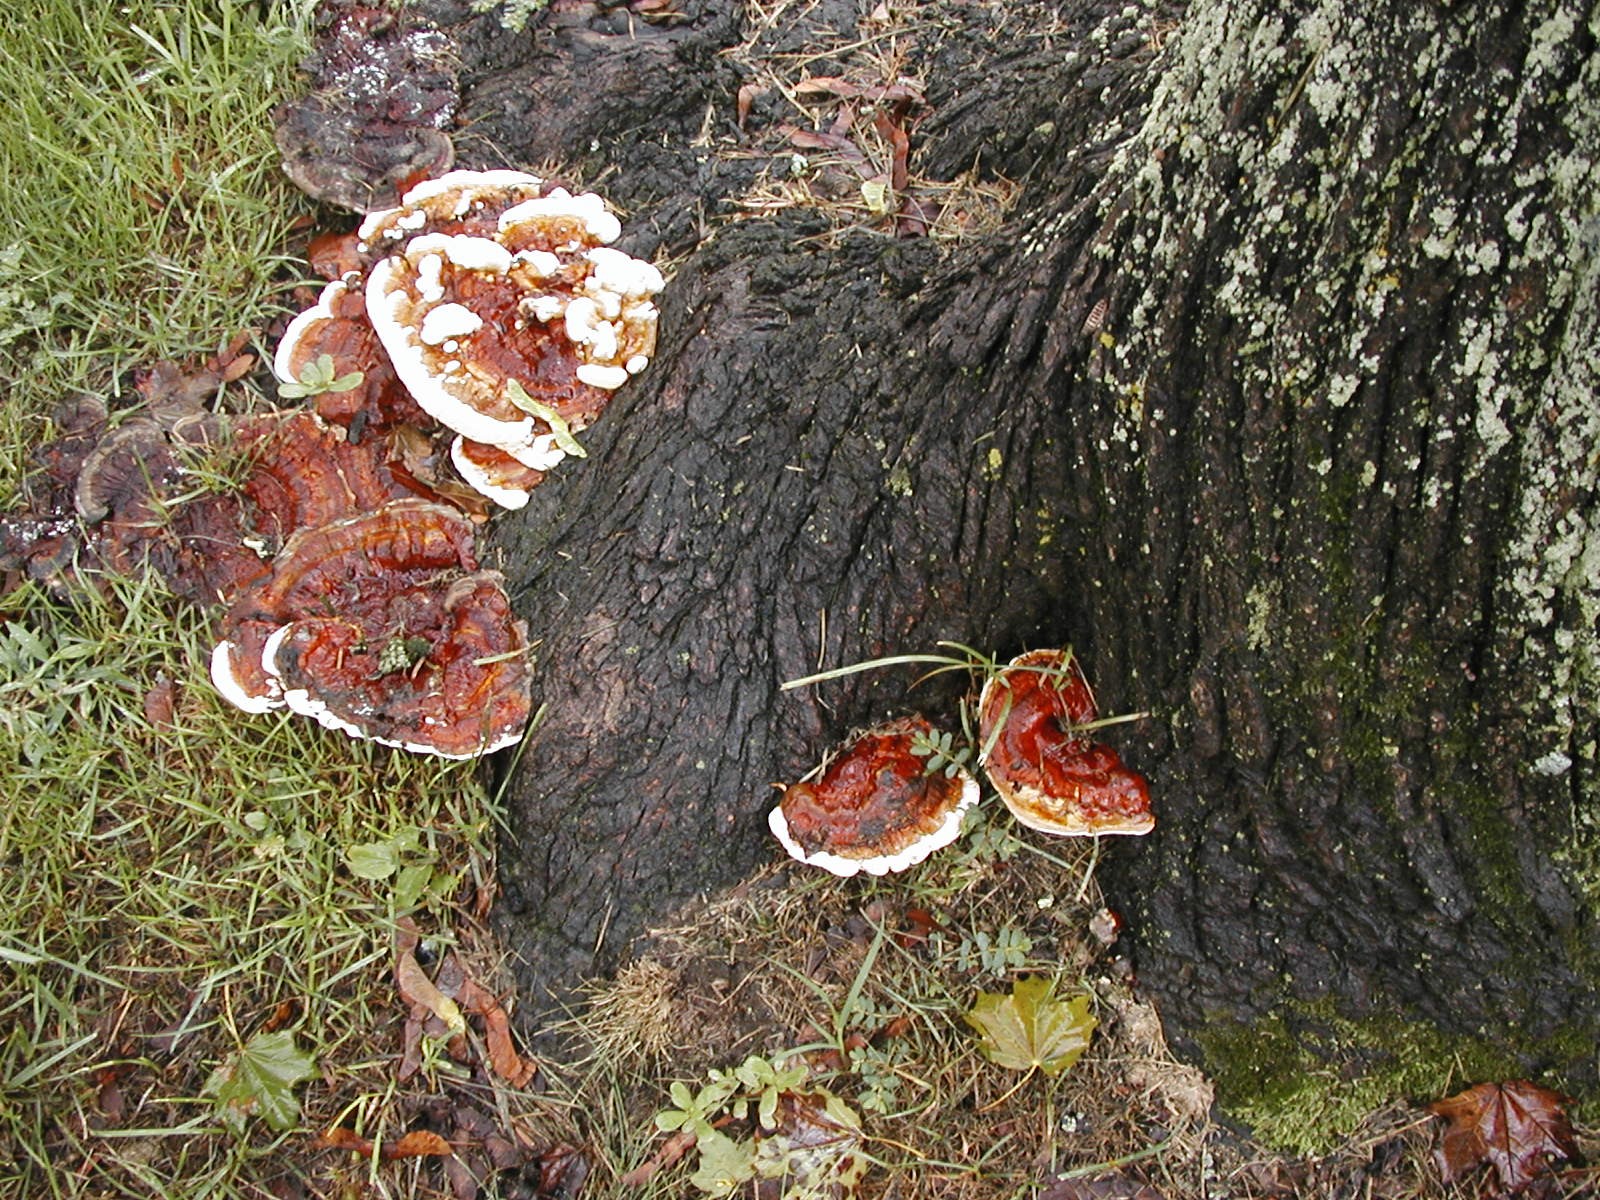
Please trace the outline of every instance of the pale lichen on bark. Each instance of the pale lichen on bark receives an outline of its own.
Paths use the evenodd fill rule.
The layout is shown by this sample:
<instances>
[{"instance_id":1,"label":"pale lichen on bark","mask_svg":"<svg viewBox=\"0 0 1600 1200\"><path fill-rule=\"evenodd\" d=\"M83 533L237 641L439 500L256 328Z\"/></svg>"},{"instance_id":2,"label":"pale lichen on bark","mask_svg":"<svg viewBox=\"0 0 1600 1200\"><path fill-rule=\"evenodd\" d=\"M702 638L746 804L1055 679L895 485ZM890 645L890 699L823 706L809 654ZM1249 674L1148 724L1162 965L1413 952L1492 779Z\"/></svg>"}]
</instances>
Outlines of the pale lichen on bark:
<instances>
[{"instance_id":1,"label":"pale lichen on bark","mask_svg":"<svg viewBox=\"0 0 1600 1200\"><path fill-rule=\"evenodd\" d=\"M1186 662L1199 713L1175 713L1169 728L1198 747L1200 786L1173 820L1188 837L1229 822L1230 784L1260 792L1245 802L1280 840L1250 861L1270 871L1287 838L1359 829L1385 855L1383 872L1357 860L1333 870L1326 892L1399 904L1446 929L1492 928L1507 978L1521 979L1527 962L1512 960L1531 928L1593 929L1559 894L1600 910L1600 854L1569 850L1568 783L1581 835L1600 843L1594 788L1600 709L1600 118L1600 12L1574 0L1515 6L1309 2L1298 6L1200 0L1163 53L1150 106L1102 180L1095 252L1109 267L1109 307L1072 387L1099 409L1094 420L1103 516L1125 546L1135 534L1116 514L1150 510L1182 530L1151 521L1138 534L1183 543L1165 556L1201 578L1183 597L1203 627ZM1439 966L1421 951L1398 997L1443 987ZM1221 913L1180 942L1201 949L1235 932ZM1197 477L1215 480L1181 509L1171 497ZM1246 881L1254 904L1266 905L1276 883ZM1395 976L1362 976L1368 1002ZM1285 806L1304 818L1287 832L1272 825ZM1565 869L1564 885L1537 869L1554 855ZM1395 939L1431 952L1425 933Z\"/></svg>"},{"instance_id":2,"label":"pale lichen on bark","mask_svg":"<svg viewBox=\"0 0 1600 1200\"><path fill-rule=\"evenodd\" d=\"M1564 127L1570 148L1558 156L1528 165L1518 176L1525 187L1508 224L1508 269L1515 278L1531 268L1549 280L1546 296L1506 319L1526 338L1529 325L1556 324L1560 332L1558 348L1548 363L1533 359L1537 384L1516 397L1512 415L1520 466L1520 483L1503 615L1504 635L1519 644L1524 670L1543 681L1531 715L1550 735L1547 751L1532 768L1545 775L1577 770L1578 819L1590 838L1600 838L1596 791L1596 731L1600 726L1600 420L1600 115L1591 99L1600 92L1600 60L1591 52L1568 86L1571 98ZM1572 70L1562 70L1583 40L1577 31L1586 23L1591 46L1600 36L1600 15L1570 4L1550 16L1536 31L1524 93L1532 93ZM1547 339L1531 338L1531 359Z\"/></svg>"},{"instance_id":3,"label":"pale lichen on bark","mask_svg":"<svg viewBox=\"0 0 1600 1200\"><path fill-rule=\"evenodd\" d=\"M1090 371L1115 399L1139 387L1175 348L1171 317L1202 245L1212 246L1222 271L1177 340L1192 343L1211 329L1236 338L1240 351L1225 385L1296 413L1279 446L1245 446L1246 468L1274 452L1290 456L1330 487L1350 478L1401 503L1444 505L1502 455L1517 455L1522 475L1501 633L1521 639L1548 679L1535 717L1552 735L1551 749L1593 759L1593 737L1565 748L1575 731L1592 724L1597 702L1600 536L1593 517L1596 466L1594 200L1600 189L1594 106L1582 100L1597 93L1592 14L1579 3L1548 4L1528 17L1529 37L1520 58L1483 70L1472 26L1431 4L1381 9L1329 0L1296 18L1273 5L1195 5L1167 57L1142 130L1116 155L1103 188L1101 251L1126 254L1139 269L1123 273L1105 327L1112 349ZM1364 388L1384 387L1407 338L1420 333L1434 341L1424 387L1398 397L1424 436L1418 450L1389 462L1343 461L1342 446ZM1161 412L1118 403L1121 420L1109 439L1139 453ZM1421 273L1449 281L1448 292L1406 307L1406 287ZM1401 46L1411 72L1380 100ZM1228 405L1233 398L1215 391L1176 398L1200 406Z\"/></svg>"}]
</instances>

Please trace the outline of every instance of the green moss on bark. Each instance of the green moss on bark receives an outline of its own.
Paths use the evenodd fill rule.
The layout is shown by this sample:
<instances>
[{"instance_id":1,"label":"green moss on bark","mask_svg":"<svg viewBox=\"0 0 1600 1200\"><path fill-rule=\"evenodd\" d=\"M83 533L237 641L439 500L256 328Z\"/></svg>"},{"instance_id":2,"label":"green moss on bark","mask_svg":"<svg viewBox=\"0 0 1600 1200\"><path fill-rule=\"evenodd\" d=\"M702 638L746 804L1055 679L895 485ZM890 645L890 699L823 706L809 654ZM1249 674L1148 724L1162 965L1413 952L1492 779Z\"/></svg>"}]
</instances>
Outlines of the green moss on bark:
<instances>
[{"instance_id":1,"label":"green moss on bark","mask_svg":"<svg viewBox=\"0 0 1600 1200\"><path fill-rule=\"evenodd\" d=\"M1447 1036L1431 1025L1392 1012L1354 1020L1337 1015L1332 1002L1297 1006L1288 1017L1275 1017L1251 1026L1229 1021L1210 1026L1199 1039L1220 1102L1229 1113L1248 1124L1255 1135L1273 1147L1304 1154L1325 1153L1351 1134L1369 1115L1394 1102L1425 1103L1481 1081L1521 1078L1530 1060L1571 1061L1593 1046L1591 1030L1566 1029L1532 1042L1507 1029L1502 1037ZM1580 1096L1576 1116L1585 1121L1600 1113L1600 1098ZM1551 1086L1572 1091L1574 1081L1560 1075L1545 1078Z\"/></svg>"}]
</instances>

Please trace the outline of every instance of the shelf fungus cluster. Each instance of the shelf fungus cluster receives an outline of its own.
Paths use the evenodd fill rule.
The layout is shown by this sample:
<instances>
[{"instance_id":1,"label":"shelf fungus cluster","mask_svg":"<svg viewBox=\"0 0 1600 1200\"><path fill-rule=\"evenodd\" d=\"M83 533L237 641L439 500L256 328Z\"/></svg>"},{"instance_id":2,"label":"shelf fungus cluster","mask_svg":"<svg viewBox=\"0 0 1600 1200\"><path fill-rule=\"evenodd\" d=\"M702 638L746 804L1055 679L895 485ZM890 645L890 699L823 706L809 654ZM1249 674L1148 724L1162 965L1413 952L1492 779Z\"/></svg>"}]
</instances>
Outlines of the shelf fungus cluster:
<instances>
[{"instance_id":1,"label":"shelf fungus cluster","mask_svg":"<svg viewBox=\"0 0 1600 1200\"><path fill-rule=\"evenodd\" d=\"M598 418L617 388L645 367L654 348L660 273L610 246L621 226L602 201L515 171L459 172L415 185L393 209L370 213L355 234L316 240L311 261L328 282L284 332L272 364L283 397L304 398L303 406L239 416L215 411L217 394L255 365L239 344L191 373L167 363L142 375L142 408L117 416L92 400L64 406L27 514L0 517L0 585L25 577L61 590L105 574L152 569L184 603L223 609L210 672L218 692L246 712L292 709L337 730L415 752L469 759L518 740L532 706L528 630L514 614L501 577L477 560L473 533L495 507L520 508L534 485L568 456L583 456L574 434ZM231 486L195 486L202 479L227 479Z\"/></svg>"},{"instance_id":2,"label":"shelf fungus cluster","mask_svg":"<svg viewBox=\"0 0 1600 1200\"><path fill-rule=\"evenodd\" d=\"M990 676L978 700L982 768L1006 807L1024 826L1058 836L1141 835L1155 827L1146 781L1124 765L1116 751L1088 736L1100 717L1091 690L1070 649L1026 652ZM921 716L904 718L855 736L810 781L791 785L769 815L770 829L792 858L845 877L864 871L879 875L912 867L959 836L963 813L978 799L978 782L951 759L929 723Z\"/></svg>"},{"instance_id":3,"label":"shelf fungus cluster","mask_svg":"<svg viewBox=\"0 0 1600 1200\"><path fill-rule=\"evenodd\" d=\"M499 574L478 569L471 552L472 522L452 506L405 498L368 512L297 531L282 545L269 571L246 588L230 607L224 623L227 634L213 650L212 678L221 693L240 708L255 713L286 707L332 728L410 751L463 759L502 748L517 741L528 716L525 625L514 617Z\"/></svg>"},{"instance_id":4,"label":"shelf fungus cluster","mask_svg":"<svg viewBox=\"0 0 1600 1200\"><path fill-rule=\"evenodd\" d=\"M398 207L368 214L315 305L291 322L275 356L274 371L285 384L307 386L308 375L363 380L346 394L324 391L317 410L329 420L408 420L440 429L450 438L449 458L463 481L500 507L521 508L531 488L566 457L584 455L574 435L596 419L617 389L645 367L654 351L661 276L654 266L611 248L621 224L596 194L576 194L523 172L456 172L413 186Z\"/></svg>"},{"instance_id":5,"label":"shelf fungus cluster","mask_svg":"<svg viewBox=\"0 0 1600 1200\"><path fill-rule=\"evenodd\" d=\"M528 636L495 572L481 569L473 552L473 520L485 516L485 503L521 508L531 488L566 457L584 455L574 435L600 415L615 390L645 367L654 349L660 274L653 266L609 248L621 225L597 195L573 193L518 171L456 172L411 187L397 207L368 214L355 235L321 255L335 277L285 331L272 365L285 390L310 396L316 424L346 447L379 445L381 468L347 482L342 504L309 505L282 523L270 567L232 598L211 662L219 692L246 712L288 707L334 729L411 751L465 758L500 749L518 740L529 716Z\"/></svg>"}]
</instances>

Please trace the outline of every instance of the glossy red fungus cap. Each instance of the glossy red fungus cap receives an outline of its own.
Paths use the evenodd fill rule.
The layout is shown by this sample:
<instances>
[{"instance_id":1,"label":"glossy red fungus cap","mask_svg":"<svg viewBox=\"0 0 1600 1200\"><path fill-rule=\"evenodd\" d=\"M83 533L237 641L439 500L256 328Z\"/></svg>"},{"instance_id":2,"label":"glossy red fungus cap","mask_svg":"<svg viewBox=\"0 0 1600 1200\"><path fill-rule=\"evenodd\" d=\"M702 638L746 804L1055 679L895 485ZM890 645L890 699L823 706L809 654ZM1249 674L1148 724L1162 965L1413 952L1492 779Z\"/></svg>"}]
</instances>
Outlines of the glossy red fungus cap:
<instances>
[{"instance_id":1,"label":"glossy red fungus cap","mask_svg":"<svg viewBox=\"0 0 1600 1200\"><path fill-rule=\"evenodd\" d=\"M502 749L518 741L529 717L526 625L512 615L502 578L496 572L480 572L457 578L434 577L393 592L350 616L312 616L289 622L273 633L262 650L263 667L277 682L286 707L350 735L413 752L462 759Z\"/></svg>"},{"instance_id":2,"label":"glossy red fungus cap","mask_svg":"<svg viewBox=\"0 0 1600 1200\"><path fill-rule=\"evenodd\" d=\"M970 774L958 768L953 775L928 770L929 757L913 752L913 737L932 735L932 726L922 717L909 717L868 730L854 738L827 764L815 782L792 784L768 818L771 830L792 857L846 878L862 871L877 875L906 870L959 837L963 812L977 801L979 788Z\"/></svg>"},{"instance_id":3,"label":"glossy red fungus cap","mask_svg":"<svg viewBox=\"0 0 1600 1200\"><path fill-rule=\"evenodd\" d=\"M434 420L470 440L502 448L534 470L549 470L571 449L564 436L593 422L616 389L646 366L655 346L657 311L652 299L664 284L654 266L608 247L621 225L597 195L574 194L522 172L455 172L411 188L398 208L371 214L360 227L360 246L373 260L363 285L367 317L406 389Z\"/></svg>"},{"instance_id":4,"label":"glossy red fungus cap","mask_svg":"<svg viewBox=\"0 0 1600 1200\"><path fill-rule=\"evenodd\" d=\"M398 499L438 500L437 493L405 468L401 455L385 435L369 433L356 440L343 427L325 422L312 412L301 410L247 418L237 437L253 462L241 489L249 502L248 519L258 543L275 551L291 534L341 521L355 514L375 511Z\"/></svg>"},{"instance_id":5,"label":"glossy red fungus cap","mask_svg":"<svg viewBox=\"0 0 1600 1200\"><path fill-rule=\"evenodd\" d=\"M479 571L472 552L472 523L455 508L402 498L371 512L294 532L275 556L270 574L234 601L212 659L212 677L223 696L249 712L285 706L349 734L414 751L462 759L515 743L528 719L531 689L526 657L529 644L526 625L515 617L498 573Z\"/></svg>"},{"instance_id":6,"label":"glossy red fungus cap","mask_svg":"<svg viewBox=\"0 0 1600 1200\"><path fill-rule=\"evenodd\" d=\"M1029 828L1060 836L1142 835L1154 828L1146 780L1124 766L1115 750L1093 740L1081 729L1099 716L1094 697L1071 650L1036 650L1017 657L985 685L979 701L979 743L989 749L982 762L992 784L1014 816Z\"/></svg>"}]
</instances>

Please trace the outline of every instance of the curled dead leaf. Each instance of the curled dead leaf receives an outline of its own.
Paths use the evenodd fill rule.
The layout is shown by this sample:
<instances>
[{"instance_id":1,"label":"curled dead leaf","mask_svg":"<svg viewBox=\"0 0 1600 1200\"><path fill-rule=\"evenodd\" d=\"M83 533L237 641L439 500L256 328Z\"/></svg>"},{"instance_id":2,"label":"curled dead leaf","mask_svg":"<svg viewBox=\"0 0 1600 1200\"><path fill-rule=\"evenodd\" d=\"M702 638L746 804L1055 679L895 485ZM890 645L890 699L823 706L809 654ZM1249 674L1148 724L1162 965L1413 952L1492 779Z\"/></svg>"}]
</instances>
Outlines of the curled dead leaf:
<instances>
[{"instance_id":1,"label":"curled dead leaf","mask_svg":"<svg viewBox=\"0 0 1600 1200\"><path fill-rule=\"evenodd\" d=\"M450 1143L438 1133L425 1130L416 1130L407 1133L395 1141L383 1143L378 1152L383 1161L417 1157L440 1157L453 1155L454 1151ZM335 1126L318 1135L314 1141L316 1148L345 1150L362 1157L372 1157L375 1144L347 1127Z\"/></svg>"},{"instance_id":2,"label":"curled dead leaf","mask_svg":"<svg viewBox=\"0 0 1600 1200\"><path fill-rule=\"evenodd\" d=\"M812 76L800 81L793 89L796 96L802 100L822 98L863 99L872 102L894 102L921 106L925 101L920 89L904 81L886 85L867 85L857 84L836 76Z\"/></svg>"},{"instance_id":3,"label":"curled dead leaf","mask_svg":"<svg viewBox=\"0 0 1600 1200\"><path fill-rule=\"evenodd\" d=\"M747 122L754 101L771 91L768 87L754 83L747 82L738 89L736 100L736 120L739 128L743 129Z\"/></svg>"},{"instance_id":4,"label":"curled dead leaf","mask_svg":"<svg viewBox=\"0 0 1600 1200\"><path fill-rule=\"evenodd\" d=\"M409 951L403 951L397 957L395 969L396 980L402 999L413 1008L420 1006L440 1019L452 1034L461 1034L466 1028L465 1019L458 1005L437 987Z\"/></svg>"},{"instance_id":5,"label":"curled dead leaf","mask_svg":"<svg viewBox=\"0 0 1600 1200\"><path fill-rule=\"evenodd\" d=\"M364 1157L371 1157L373 1146L371 1141L362 1137L353 1130L346 1127L335 1126L318 1135L314 1140L314 1146L319 1149L343 1149Z\"/></svg>"},{"instance_id":6,"label":"curled dead leaf","mask_svg":"<svg viewBox=\"0 0 1600 1200\"><path fill-rule=\"evenodd\" d=\"M661 1170L674 1165L696 1146L698 1137L693 1133L682 1129L671 1134L650 1158L641 1163L621 1177L620 1181L624 1187L641 1187Z\"/></svg>"},{"instance_id":7,"label":"curled dead leaf","mask_svg":"<svg viewBox=\"0 0 1600 1200\"><path fill-rule=\"evenodd\" d=\"M522 1088L530 1083L537 1071L537 1062L519 1054L514 1046L508 1015L496 996L477 982L468 978L457 995L469 1013L482 1019L484 1023L486 1048L491 1069L514 1088Z\"/></svg>"}]
</instances>

